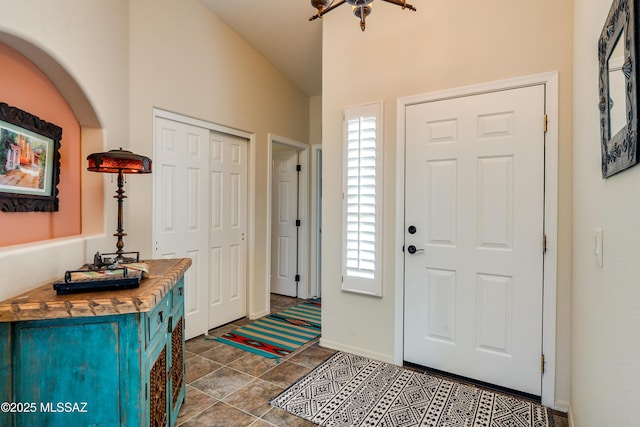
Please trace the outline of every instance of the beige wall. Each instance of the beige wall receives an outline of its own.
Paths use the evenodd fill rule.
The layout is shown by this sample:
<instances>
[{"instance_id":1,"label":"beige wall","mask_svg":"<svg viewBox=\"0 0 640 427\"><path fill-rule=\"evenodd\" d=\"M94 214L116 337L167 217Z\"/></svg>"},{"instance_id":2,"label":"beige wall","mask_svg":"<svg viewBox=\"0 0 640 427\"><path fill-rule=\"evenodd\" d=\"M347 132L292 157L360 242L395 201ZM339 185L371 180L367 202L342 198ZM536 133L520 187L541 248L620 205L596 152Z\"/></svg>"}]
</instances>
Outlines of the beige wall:
<instances>
[{"instance_id":1,"label":"beige wall","mask_svg":"<svg viewBox=\"0 0 640 427\"><path fill-rule=\"evenodd\" d=\"M571 371L571 407L574 425L579 427L622 426L637 425L640 414L638 386L640 382L640 335L637 330L640 323L640 273L638 258L640 251L640 193L638 189L640 181L640 167L637 166L605 180L601 178L599 113L598 108L598 71L597 42L611 4L610 0L575 0L574 53L574 126L575 143L573 153L574 163L573 280L572 301L573 313ZM593 253L595 228L602 228L604 236L603 268L598 267Z\"/></svg>"},{"instance_id":2,"label":"beige wall","mask_svg":"<svg viewBox=\"0 0 640 427\"><path fill-rule=\"evenodd\" d=\"M309 101L310 107L309 130L309 145L322 144L322 96L312 96Z\"/></svg>"},{"instance_id":3,"label":"beige wall","mask_svg":"<svg viewBox=\"0 0 640 427\"><path fill-rule=\"evenodd\" d=\"M309 138L309 99L268 62L197 0L93 0L89 2L81 0L29 0L4 8L0 20L0 39L22 51L23 45L35 46L32 58L52 79L68 88L61 91L68 99L83 128L83 156L91 152L121 147L152 156L152 111L154 107L254 133L255 153L254 183L256 198L253 202L256 210L253 293L256 297L250 307L253 312L265 311L267 302L266 291L267 205L267 134L272 133L305 143ZM17 284L9 290L0 289L0 300L61 276L65 269L76 268L96 251L115 248L116 206L112 196L115 188L108 178L84 172L83 181L92 191L83 193L83 228L86 235L63 242L46 242L0 251L0 272L3 278ZM143 257L152 256L152 176L138 176L128 180L124 223L127 234L125 249L140 250ZM35 264L39 267L35 274L24 266ZM92 209L94 205L101 207L99 213Z\"/></svg>"},{"instance_id":4,"label":"beige wall","mask_svg":"<svg viewBox=\"0 0 640 427\"><path fill-rule=\"evenodd\" d=\"M309 98L292 84L264 58L213 14L198 0L136 0L130 2L130 146L137 152L152 156L152 111L154 107L249 132L255 134L255 168L252 172L256 198L254 204L256 222L254 239L255 247L251 264L253 271L253 299L249 306L250 314L265 313L267 301L267 259L268 159L268 133L306 143L309 137ZM139 248L146 254L152 255L152 180L150 176L141 186L138 179L131 187L129 210L129 227L137 233L130 235L127 246Z\"/></svg>"},{"instance_id":5,"label":"beige wall","mask_svg":"<svg viewBox=\"0 0 640 427\"><path fill-rule=\"evenodd\" d=\"M325 173L323 179L323 343L388 360L394 359L394 342L396 251L400 246L395 234L396 216L396 99L400 97L550 71L559 71L559 199L557 368L556 399L558 407L567 407L569 399L571 216L571 157L572 135L571 119L572 37L572 2L547 0L534 2L515 2L503 0L492 0L483 2L428 2L418 4L419 12L411 13L383 3L375 3L364 34L360 31L356 19L345 9L335 11L323 19L323 155L325 171L340 171L342 167L342 109L347 106L382 100L384 104L384 173L383 298L376 298L340 292L341 259L341 230L340 223L342 180L341 173Z\"/></svg>"}]
</instances>

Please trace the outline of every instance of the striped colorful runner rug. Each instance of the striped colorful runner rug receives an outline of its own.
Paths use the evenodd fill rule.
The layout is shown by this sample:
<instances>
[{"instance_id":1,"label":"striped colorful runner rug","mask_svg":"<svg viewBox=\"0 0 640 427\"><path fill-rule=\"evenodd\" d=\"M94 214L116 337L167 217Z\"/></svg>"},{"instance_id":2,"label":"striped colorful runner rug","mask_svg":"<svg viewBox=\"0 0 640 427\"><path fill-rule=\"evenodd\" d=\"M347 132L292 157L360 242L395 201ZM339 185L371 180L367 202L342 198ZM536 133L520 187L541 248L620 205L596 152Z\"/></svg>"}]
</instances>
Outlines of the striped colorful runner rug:
<instances>
[{"instance_id":1,"label":"striped colorful runner rug","mask_svg":"<svg viewBox=\"0 0 640 427\"><path fill-rule=\"evenodd\" d=\"M321 331L321 301L312 299L274 314L268 315L223 335L215 339L225 344L269 358L278 358L288 355L302 345L320 335Z\"/></svg>"}]
</instances>

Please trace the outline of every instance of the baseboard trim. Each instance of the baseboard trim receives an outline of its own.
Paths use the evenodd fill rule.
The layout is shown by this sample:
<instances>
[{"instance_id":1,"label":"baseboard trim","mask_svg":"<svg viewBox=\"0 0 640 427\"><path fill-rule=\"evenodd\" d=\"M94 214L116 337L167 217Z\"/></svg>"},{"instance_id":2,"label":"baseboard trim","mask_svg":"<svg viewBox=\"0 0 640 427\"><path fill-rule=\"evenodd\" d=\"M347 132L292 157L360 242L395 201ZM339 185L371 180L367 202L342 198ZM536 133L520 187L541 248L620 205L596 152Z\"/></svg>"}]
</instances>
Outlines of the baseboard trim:
<instances>
[{"instance_id":1,"label":"baseboard trim","mask_svg":"<svg viewBox=\"0 0 640 427\"><path fill-rule=\"evenodd\" d=\"M374 352L364 349L357 347L345 345L337 342L331 341L321 338L319 342L319 346L328 348L339 351L343 351L349 353L354 354L376 360L391 364L394 364L393 356L392 355Z\"/></svg>"},{"instance_id":2,"label":"baseboard trim","mask_svg":"<svg viewBox=\"0 0 640 427\"><path fill-rule=\"evenodd\" d=\"M556 399L553 409L559 412L566 413L564 414L568 413L569 406L569 402L557 400Z\"/></svg>"},{"instance_id":3,"label":"baseboard trim","mask_svg":"<svg viewBox=\"0 0 640 427\"><path fill-rule=\"evenodd\" d=\"M270 312L265 310L262 311L257 313L250 313L248 317L249 317L250 320L255 320L270 314Z\"/></svg>"},{"instance_id":4,"label":"baseboard trim","mask_svg":"<svg viewBox=\"0 0 640 427\"><path fill-rule=\"evenodd\" d=\"M568 421L569 427L575 427L574 421L573 420L573 416L571 407L569 404L567 415L568 413Z\"/></svg>"}]
</instances>

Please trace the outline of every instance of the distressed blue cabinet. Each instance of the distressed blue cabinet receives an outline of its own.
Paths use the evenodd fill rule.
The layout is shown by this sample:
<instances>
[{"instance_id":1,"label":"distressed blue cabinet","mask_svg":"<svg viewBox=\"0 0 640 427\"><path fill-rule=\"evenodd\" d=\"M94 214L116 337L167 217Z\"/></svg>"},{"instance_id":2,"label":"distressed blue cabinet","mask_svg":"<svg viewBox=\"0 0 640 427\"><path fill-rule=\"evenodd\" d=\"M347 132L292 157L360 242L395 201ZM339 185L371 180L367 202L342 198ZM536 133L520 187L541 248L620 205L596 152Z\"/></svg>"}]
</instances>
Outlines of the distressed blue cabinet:
<instances>
[{"instance_id":1,"label":"distressed blue cabinet","mask_svg":"<svg viewBox=\"0 0 640 427\"><path fill-rule=\"evenodd\" d=\"M40 305L41 320L31 318L38 316L35 305L28 306L23 296L0 304L0 403L0 426L173 426L185 396L184 299L184 272L191 262L179 263L178 272L171 269L176 266L163 260L149 261L152 278L143 280L139 289L82 295L49 297L45 307L36 292L27 296ZM14 314L27 312L27 320L6 320L8 309ZM58 313L58 306L70 316L50 318ZM93 311L90 316L73 316L75 308L81 314Z\"/></svg>"}]
</instances>

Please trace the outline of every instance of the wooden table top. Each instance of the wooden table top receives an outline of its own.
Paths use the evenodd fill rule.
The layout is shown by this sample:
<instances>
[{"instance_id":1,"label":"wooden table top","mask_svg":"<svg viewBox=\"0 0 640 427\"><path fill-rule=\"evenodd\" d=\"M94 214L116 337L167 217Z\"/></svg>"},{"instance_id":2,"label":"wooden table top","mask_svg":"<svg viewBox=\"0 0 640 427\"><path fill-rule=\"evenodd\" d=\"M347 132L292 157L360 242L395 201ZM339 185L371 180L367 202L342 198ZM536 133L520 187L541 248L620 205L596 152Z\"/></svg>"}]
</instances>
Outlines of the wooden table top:
<instances>
[{"instance_id":1,"label":"wooden table top","mask_svg":"<svg viewBox=\"0 0 640 427\"><path fill-rule=\"evenodd\" d=\"M76 317L90 317L144 312L151 311L168 293L184 274L191 264L191 258L180 258L178 259L160 259L143 261L148 265L150 277L141 280L139 288L58 295L53 288L53 282L39 287L15 297L0 302L0 322L10 322L31 320L54 319Z\"/></svg>"}]
</instances>

